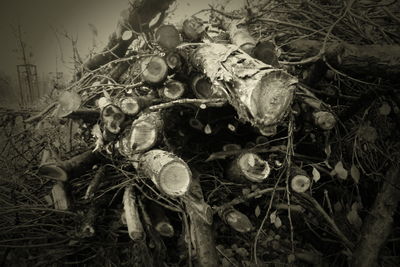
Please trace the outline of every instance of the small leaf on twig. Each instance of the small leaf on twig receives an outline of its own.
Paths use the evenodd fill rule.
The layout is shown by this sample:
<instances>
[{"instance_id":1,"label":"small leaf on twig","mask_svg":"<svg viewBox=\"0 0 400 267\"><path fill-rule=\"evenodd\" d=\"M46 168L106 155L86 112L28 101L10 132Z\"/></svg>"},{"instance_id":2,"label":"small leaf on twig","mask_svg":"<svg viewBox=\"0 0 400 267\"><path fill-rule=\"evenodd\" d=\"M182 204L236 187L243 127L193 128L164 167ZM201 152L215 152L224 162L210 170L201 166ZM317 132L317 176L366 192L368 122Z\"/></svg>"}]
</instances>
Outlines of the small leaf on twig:
<instances>
[{"instance_id":1,"label":"small leaf on twig","mask_svg":"<svg viewBox=\"0 0 400 267\"><path fill-rule=\"evenodd\" d=\"M320 174L318 170L314 167L313 168L312 173L313 177L312 178L314 182L318 182L320 178Z\"/></svg>"},{"instance_id":2,"label":"small leaf on twig","mask_svg":"<svg viewBox=\"0 0 400 267\"><path fill-rule=\"evenodd\" d=\"M259 217L261 212L260 209L259 205L257 205L257 207L255 209L255 216L258 218Z\"/></svg>"},{"instance_id":3,"label":"small leaf on twig","mask_svg":"<svg viewBox=\"0 0 400 267\"><path fill-rule=\"evenodd\" d=\"M270 218L271 224L274 224L276 228L280 228L282 225L282 224L281 220L277 214L277 211L275 211L271 213Z\"/></svg>"},{"instance_id":4,"label":"small leaf on twig","mask_svg":"<svg viewBox=\"0 0 400 267\"><path fill-rule=\"evenodd\" d=\"M358 212L358 208L359 204L356 202L354 202L351 207L351 209L346 216L346 217L350 224L356 228L356 229L360 229L362 225L362 219L359 217Z\"/></svg>"},{"instance_id":5,"label":"small leaf on twig","mask_svg":"<svg viewBox=\"0 0 400 267\"><path fill-rule=\"evenodd\" d=\"M359 183L360 177L360 172L358 168L353 164L350 171L351 175L351 176L357 185Z\"/></svg>"},{"instance_id":6,"label":"small leaf on twig","mask_svg":"<svg viewBox=\"0 0 400 267\"><path fill-rule=\"evenodd\" d=\"M384 116L385 116L389 115L391 111L391 107L387 102L383 102L382 106L379 109L379 113Z\"/></svg>"},{"instance_id":7,"label":"small leaf on twig","mask_svg":"<svg viewBox=\"0 0 400 267\"><path fill-rule=\"evenodd\" d=\"M344 168L342 161L339 161L335 166L333 172L332 170L331 175L337 175L337 177L341 179L346 180L348 175L348 171Z\"/></svg>"}]
</instances>

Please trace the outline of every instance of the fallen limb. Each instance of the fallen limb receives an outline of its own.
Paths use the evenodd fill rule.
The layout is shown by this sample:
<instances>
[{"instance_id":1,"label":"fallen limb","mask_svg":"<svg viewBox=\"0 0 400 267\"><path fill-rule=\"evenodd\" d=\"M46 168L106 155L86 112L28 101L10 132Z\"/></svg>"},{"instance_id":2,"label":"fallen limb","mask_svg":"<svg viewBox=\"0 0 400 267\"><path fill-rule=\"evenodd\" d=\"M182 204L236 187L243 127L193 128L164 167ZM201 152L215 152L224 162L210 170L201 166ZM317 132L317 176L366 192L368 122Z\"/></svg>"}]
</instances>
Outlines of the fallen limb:
<instances>
[{"instance_id":1,"label":"fallen limb","mask_svg":"<svg viewBox=\"0 0 400 267\"><path fill-rule=\"evenodd\" d=\"M358 267L365 266L378 266L378 257L380 252L383 248L387 239L391 233L393 227L394 219L393 217L398 205L400 198L399 188L400 182L400 171L399 166L396 164L389 169L383 182L383 186L375 199L373 206L364 222L361 233L361 237L353 254L353 262L352 266Z\"/></svg>"},{"instance_id":2,"label":"fallen limb","mask_svg":"<svg viewBox=\"0 0 400 267\"><path fill-rule=\"evenodd\" d=\"M325 56L328 62L340 70L348 73L352 73L363 76L375 76L389 78L395 80L399 79L400 69L400 45L355 45L343 42L333 42L331 43L327 43L325 50ZM324 43L314 40L298 40L288 44L289 51L296 52L301 52L313 57L318 56L320 60L323 56L319 54Z\"/></svg>"},{"instance_id":3,"label":"fallen limb","mask_svg":"<svg viewBox=\"0 0 400 267\"><path fill-rule=\"evenodd\" d=\"M209 267L219 266L218 259L214 237L214 233L211 225L212 223L212 213L210 213L211 208L204 202L203 194L197 176L193 181L190 190L190 196L184 198L183 201L185 202L186 210L189 215L191 232L191 239L196 252L196 257L198 266L205 267ZM197 207L204 207L200 209Z\"/></svg>"},{"instance_id":4,"label":"fallen limb","mask_svg":"<svg viewBox=\"0 0 400 267\"><path fill-rule=\"evenodd\" d=\"M68 160L62 161L52 161L44 164L39 167L38 174L43 177L55 180L62 181L66 181L70 179L75 176L78 176L93 166L96 162L100 160L100 157L98 153L94 153L91 151L87 151L74 157Z\"/></svg>"},{"instance_id":5,"label":"fallen limb","mask_svg":"<svg viewBox=\"0 0 400 267\"><path fill-rule=\"evenodd\" d=\"M123 203L125 215L126 225L127 223L128 231L129 235L132 240L141 240L144 236L144 230L139 216L138 207L136 201L136 196L134 195L133 188L131 185L125 187L125 189L123 197Z\"/></svg>"}]
</instances>

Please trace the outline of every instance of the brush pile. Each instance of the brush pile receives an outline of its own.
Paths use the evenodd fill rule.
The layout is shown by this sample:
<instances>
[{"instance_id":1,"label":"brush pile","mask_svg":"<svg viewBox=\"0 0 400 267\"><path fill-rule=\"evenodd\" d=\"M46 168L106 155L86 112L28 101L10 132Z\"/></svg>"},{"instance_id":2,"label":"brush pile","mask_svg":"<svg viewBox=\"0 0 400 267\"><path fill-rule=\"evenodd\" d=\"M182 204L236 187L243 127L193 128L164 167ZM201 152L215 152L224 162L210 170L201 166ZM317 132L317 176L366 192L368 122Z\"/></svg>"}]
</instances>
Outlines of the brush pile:
<instances>
[{"instance_id":1,"label":"brush pile","mask_svg":"<svg viewBox=\"0 0 400 267\"><path fill-rule=\"evenodd\" d=\"M83 62L75 78L54 103L33 115L31 111L2 111L2 174L0 192L0 248L3 266L62 266L66 265L115 266L273 266L278 265L311 266L396 266L400 265L397 204L400 199L399 143L400 103L398 88L400 69L400 3L371 1L249 1L244 9L227 13L221 4L202 11L210 16L208 22L193 15L179 25L166 24L163 20L172 1L137 0L124 12L105 50Z\"/></svg>"}]
</instances>

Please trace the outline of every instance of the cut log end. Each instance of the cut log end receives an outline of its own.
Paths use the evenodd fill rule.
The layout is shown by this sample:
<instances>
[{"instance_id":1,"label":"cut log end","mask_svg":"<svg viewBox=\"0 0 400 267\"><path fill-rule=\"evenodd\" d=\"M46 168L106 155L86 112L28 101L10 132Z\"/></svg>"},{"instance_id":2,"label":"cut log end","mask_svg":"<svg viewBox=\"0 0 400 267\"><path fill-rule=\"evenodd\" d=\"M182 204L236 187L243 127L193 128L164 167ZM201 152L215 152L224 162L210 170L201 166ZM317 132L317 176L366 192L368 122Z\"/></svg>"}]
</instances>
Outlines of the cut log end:
<instances>
[{"instance_id":1,"label":"cut log end","mask_svg":"<svg viewBox=\"0 0 400 267\"><path fill-rule=\"evenodd\" d=\"M125 115L119 107L115 105L111 104L109 105L108 105L102 109L101 116L105 129L107 129L110 133L115 134L119 133L121 129L121 125L122 123L125 119Z\"/></svg>"},{"instance_id":2,"label":"cut log end","mask_svg":"<svg viewBox=\"0 0 400 267\"><path fill-rule=\"evenodd\" d=\"M156 231L162 236L166 237L170 237L174 236L174 229L172 225L170 223L166 222L159 222L155 227Z\"/></svg>"},{"instance_id":3,"label":"cut log end","mask_svg":"<svg viewBox=\"0 0 400 267\"><path fill-rule=\"evenodd\" d=\"M336 120L334 116L331 112L323 111L318 111L313 113L314 121L317 126L324 130L330 130L334 128L336 124Z\"/></svg>"},{"instance_id":4,"label":"cut log end","mask_svg":"<svg viewBox=\"0 0 400 267\"><path fill-rule=\"evenodd\" d=\"M142 79L150 84L157 84L161 83L166 79L168 72L168 67L165 61L162 57L156 56L150 56L145 58L141 61L141 65Z\"/></svg>"},{"instance_id":5,"label":"cut log end","mask_svg":"<svg viewBox=\"0 0 400 267\"><path fill-rule=\"evenodd\" d=\"M191 87L196 97L202 99L216 98L221 97L222 94L217 90L215 86L213 86L209 79L206 76L199 74L193 77L191 81Z\"/></svg>"},{"instance_id":6,"label":"cut log end","mask_svg":"<svg viewBox=\"0 0 400 267\"><path fill-rule=\"evenodd\" d=\"M159 177L160 175L159 186L166 194L174 196L181 196L185 194L188 190L190 184L191 178L191 173L187 166L179 161L171 162L163 168L160 172Z\"/></svg>"},{"instance_id":7,"label":"cut log end","mask_svg":"<svg viewBox=\"0 0 400 267\"><path fill-rule=\"evenodd\" d=\"M307 191L310 188L311 182L310 178L304 175L297 175L293 177L291 181L291 186L292 190L298 193L303 193Z\"/></svg>"},{"instance_id":8,"label":"cut log end","mask_svg":"<svg viewBox=\"0 0 400 267\"><path fill-rule=\"evenodd\" d=\"M171 71L177 71L181 69L182 65L182 61L181 57L178 53L174 52L169 52L171 53L167 53L165 57L166 62Z\"/></svg>"},{"instance_id":9,"label":"cut log end","mask_svg":"<svg viewBox=\"0 0 400 267\"><path fill-rule=\"evenodd\" d=\"M160 96L165 99L172 100L180 99L185 92L185 85L182 83L178 81L171 80L166 82L164 87L162 88L160 92Z\"/></svg>"},{"instance_id":10,"label":"cut log end","mask_svg":"<svg viewBox=\"0 0 400 267\"><path fill-rule=\"evenodd\" d=\"M40 166L38 171L38 175L44 178L60 181L62 181L64 182L68 180L68 176L66 172L61 168L55 165L51 164L49 165L44 165Z\"/></svg>"},{"instance_id":11,"label":"cut log end","mask_svg":"<svg viewBox=\"0 0 400 267\"><path fill-rule=\"evenodd\" d=\"M171 50L177 47L182 41L178 30L172 25L161 25L157 30L155 34L156 39L158 44L163 48L167 50Z\"/></svg>"},{"instance_id":12,"label":"cut log end","mask_svg":"<svg viewBox=\"0 0 400 267\"><path fill-rule=\"evenodd\" d=\"M241 233L245 233L250 232L253 228L253 226L251 222L248 217L244 214L232 208L223 213L223 220L235 230Z\"/></svg>"},{"instance_id":13,"label":"cut log end","mask_svg":"<svg viewBox=\"0 0 400 267\"><path fill-rule=\"evenodd\" d=\"M188 40L189 38L189 41L197 41L201 39L205 31L205 27L203 25L200 21L200 20L194 17L190 17L183 22L182 29L183 33Z\"/></svg>"},{"instance_id":14,"label":"cut log end","mask_svg":"<svg viewBox=\"0 0 400 267\"><path fill-rule=\"evenodd\" d=\"M250 181L255 182L261 182L265 180L268 176L270 172L270 168L268 162L261 159L257 154L251 153L245 153L240 155L236 162L237 166L237 167L245 178Z\"/></svg>"},{"instance_id":15,"label":"cut log end","mask_svg":"<svg viewBox=\"0 0 400 267\"><path fill-rule=\"evenodd\" d=\"M139 113L140 109L140 104L139 106L138 100L132 97L127 97L120 99L118 105L124 114L128 115L133 116Z\"/></svg>"},{"instance_id":16,"label":"cut log end","mask_svg":"<svg viewBox=\"0 0 400 267\"><path fill-rule=\"evenodd\" d=\"M189 189L191 183L192 175L190 169L184 161L173 154L162 150L155 149L147 152L140 157L139 161L139 171L152 180L155 185L164 193L172 197L183 196Z\"/></svg>"}]
</instances>

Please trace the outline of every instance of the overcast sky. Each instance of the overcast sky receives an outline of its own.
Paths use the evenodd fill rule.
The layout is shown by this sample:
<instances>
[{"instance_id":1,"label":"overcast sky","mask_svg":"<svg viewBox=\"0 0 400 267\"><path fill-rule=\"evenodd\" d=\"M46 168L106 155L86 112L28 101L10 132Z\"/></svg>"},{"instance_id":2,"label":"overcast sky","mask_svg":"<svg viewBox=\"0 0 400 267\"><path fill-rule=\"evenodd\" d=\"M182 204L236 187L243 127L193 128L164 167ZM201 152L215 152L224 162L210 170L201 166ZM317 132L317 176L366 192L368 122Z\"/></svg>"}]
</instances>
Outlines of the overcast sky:
<instances>
[{"instance_id":1,"label":"overcast sky","mask_svg":"<svg viewBox=\"0 0 400 267\"><path fill-rule=\"evenodd\" d=\"M23 38L29 46L32 53L31 62L37 66L39 76L56 70L56 64L59 71L69 72L67 68L72 61L72 49L70 41L61 36L57 39L54 30L66 32L70 35L78 38L78 48L81 56L86 56L95 43L99 50L106 44L108 36L115 28L120 12L128 6L128 0L11 0L1 0L0 9L0 34L1 38L0 53L0 71L14 76L16 72L16 64L20 64L19 55L15 50L17 46L13 31L19 23L23 29ZM176 0L177 8L175 14L177 18L183 18L205 8L217 0ZM231 0L231 6L238 6L243 0ZM90 25L94 26L99 35L93 36L93 29Z\"/></svg>"}]
</instances>

